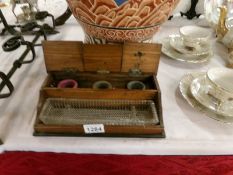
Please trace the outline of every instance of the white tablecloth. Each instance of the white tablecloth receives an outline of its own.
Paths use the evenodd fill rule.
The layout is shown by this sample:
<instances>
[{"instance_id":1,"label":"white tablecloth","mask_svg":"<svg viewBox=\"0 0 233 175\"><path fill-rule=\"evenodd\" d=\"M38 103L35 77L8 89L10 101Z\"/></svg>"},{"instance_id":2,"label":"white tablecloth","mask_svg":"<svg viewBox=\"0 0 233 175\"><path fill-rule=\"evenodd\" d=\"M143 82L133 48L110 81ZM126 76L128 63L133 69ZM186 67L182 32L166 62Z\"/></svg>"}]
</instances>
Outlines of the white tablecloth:
<instances>
[{"instance_id":1,"label":"white tablecloth","mask_svg":"<svg viewBox=\"0 0 233 175\"><path fill-rule=\"evenodd\" d=\"M134 154L157 155L194 155L225 154L233 154L233 125L225 124L214 120L208 117L189 106L182 97L177 89L180 80L185 73L196 71L204 71L212 67L222 67L226 64L224 60L227 56L227 50L220 44L215 42L214 33L213 36L213 46L215 55L208 64L195 65L179 62L170 59L162 54L158 74L158 78L162 93L163 114L166 134L166 139L146 138L96 138L74 137L36 137L32 136L37 104L41 85L47 74L44 63L42 49L41 47L36 48L37 58L32 64L22 66L11 79L15 87L13 95L9 98L0 100L0 136L5 144L0 146L0 151L6 150L7 151L19 150L28 151L45 151L75 153L95 153L118 154ZM83 40L84 35L80 27L72 16L64 26L58 27L60 33L48 38L50 40ZM200 20L189 21L185 19L176 18L165 23L154 37L154 42L161 42L161 38L168 36L170 34L177 34L180 26L197 23L199 24ZM22 46L21 48L13 52L6 53L0 50L0 71L8 72L14 61L24 50ZM4 9L4 13L10 23L14 23L14 18L10 12ZM1 45L10 36L4 36L0 38ZM62 12L58 10L54 11L55 17Z\"/></svg>"}]
</instances>

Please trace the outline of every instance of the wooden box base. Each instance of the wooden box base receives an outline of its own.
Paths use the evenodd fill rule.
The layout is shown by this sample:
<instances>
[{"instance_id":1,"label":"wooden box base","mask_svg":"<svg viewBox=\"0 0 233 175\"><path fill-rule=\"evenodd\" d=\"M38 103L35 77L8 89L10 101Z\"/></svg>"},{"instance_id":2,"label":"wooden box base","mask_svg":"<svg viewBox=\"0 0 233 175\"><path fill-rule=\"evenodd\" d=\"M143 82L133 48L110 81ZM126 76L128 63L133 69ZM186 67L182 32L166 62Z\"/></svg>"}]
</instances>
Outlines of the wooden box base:
<instances>
[{"instance_id":1,"label":"wooden box base","mask_svg":"<svg viewBox=\"0 0 233 175\"><path fill-rule=\"evenodd\" d=\"M90 88L66 89L61 89L48 87L52 79L47 79L46 86L42 88L41 93L38 109L37 117L36 122L34 128L35 132L34 133L35 136L86 136L123 137L165 137L162 114L161 96L157 81L154 76L154 88L147 90L132 90L122 89L100 90L94 90ZM153 100L155 103L157 112L159 119L159 124L155 125L137 126L109 126L105 125L105 134L85 134L84 130L82 125L69 126L65 125L46 125L39 119L39 115L44 103L47 98L66 98L89 99L110 99L133 100ZM138 76L137 79L141 79ZM123 78L122 85L124 81Z\"/></svg>"},{"instance_id":2,"label":"wooden box base","mask_svg":"<svg viewBox=\"0 0 233 175\"><path fill-rule=\"evenodd\" d=\"M131 76L126 72L118 71L120 72L113 72L106 74L101 74L85 71L79 72L65 70L64 68L59 71L59 65L55 64L52 62L47 61L49 66L46 70L50 69L48 78L45 81L40 92L40 97L38 105L37 115L34 127L34 136L74 136L119 137L153 137L164 138L165 134L163 122L161 96L159 85L157 81L156 74L154 76L150 71L137 76ZM158 124L152 124L141 126L126 126L104 125L105 132L100 134L86 134L82 125L45 125L39 118L39 116L45 101L48 98L62 98L85 99L106 99L129 100L154 100L155 105L159 120ZM56 48L61 52L57 57L62 61L68 50L61 51L62 45L57 48L54 43L49 43L49 47L44 49L45 54L49 57L56 58ZM78 83L78 88L73 89L71 88L57 88L58 82L64 79L75 79ZM108 81L113 85L113 89L97 90L92 88L93 83L102 80ZM146 90L128 90L126 86L129 81L136 81L134 80L143 82L146 86ZM155 59L146 53L147 57L144 62L145 63L150 66L150 59L155 60L159 59L158 55ZM69 48L74 45L76 43L69 43ZM156 66L152 66L151 70L158 67ZM95 64L91 64L91 70ZM85 63L84 69L88 67ZM92 60L96 55L92 55ZM122 60L122 55L118 58ZM68 55L66 60L71 57ZM78 61L79 68L81 63ZM90 56L85 59L89 60ZM123 68L119 68L119 70L123 70ZM103 64L108 66L108 63ZM128 66L127 60L125 62ZM123 65L119 66L128 67ZM100 122L95 124L101 124Z\"/></svg>"}]
</instances>

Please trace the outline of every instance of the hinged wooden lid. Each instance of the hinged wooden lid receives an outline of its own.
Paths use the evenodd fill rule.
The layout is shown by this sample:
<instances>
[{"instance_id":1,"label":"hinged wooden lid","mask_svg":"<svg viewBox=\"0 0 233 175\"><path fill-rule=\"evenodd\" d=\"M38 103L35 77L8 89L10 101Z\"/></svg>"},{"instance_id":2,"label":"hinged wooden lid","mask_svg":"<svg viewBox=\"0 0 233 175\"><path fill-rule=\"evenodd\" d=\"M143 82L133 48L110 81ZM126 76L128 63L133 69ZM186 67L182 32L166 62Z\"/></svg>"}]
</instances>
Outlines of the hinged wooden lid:
<instances>
[{"instance_id":1,"label":"hinged wooden lid","mask_svg":"<svg viewBox=\"0 0 233 175\"><path fill-rule=\"evenodd\" d=\"M125 43L123 47L123 52L122 67L121 72L130 72L134 70L139 71L143 73L153 73L157 74L158 67L160 58L161 50L161 45L159 44L139 43Z\"/></svg>"},{"instance_id":2,"label":"hinged wooden lid","mask_svg":"<svg viewBox=\"0 0 233 175\"><path fill-rule=\"evenodd\" d=\"M83 44L83 50L84 70L87 71L95 71L93 72L101 71L120 72L121 72L122 56L122 46L120 45L108 45L106 44L102 45L98 44Z\"/></svg>"},{"instance_id":3,"label":"hinged wooden lid","mask_svg":"<svg viewBox=\"0 0 233 175\"><path fill-rule=\"evenodd\" d=\"M61 71L67 69L72 69L82 71L84 71L82 56L82 42L66 41L43 41L42 43L43 47L45 62L47 72L56 71Z\"/></svg>"},{"instance_id":4,"label":"hinged wooden lid","mask_svg":"<svg viewBox=\"0 0 233 175\"><path fill-rule=\"evenodd\" d=\"M143 73L157 74L161 50L161 44L137 43L111 44L105 44L101 45L93 44L83 44L82 42L72 41L43 41L43 46L46 68L48 72L69 70L85 72L97 72L101 71L118 72L123 72L128 73L136 70Z\"/></svg>"}]
</instances>

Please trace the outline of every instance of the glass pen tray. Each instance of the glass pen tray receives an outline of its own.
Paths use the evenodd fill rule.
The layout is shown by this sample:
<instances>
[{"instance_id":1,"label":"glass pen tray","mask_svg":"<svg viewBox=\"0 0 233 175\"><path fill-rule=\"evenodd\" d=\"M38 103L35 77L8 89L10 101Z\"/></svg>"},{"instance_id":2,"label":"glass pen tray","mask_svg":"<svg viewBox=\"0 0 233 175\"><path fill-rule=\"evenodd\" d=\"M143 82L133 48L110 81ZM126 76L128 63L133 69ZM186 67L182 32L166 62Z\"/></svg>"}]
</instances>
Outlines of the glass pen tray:
<instances>
[{"instance_id":1,"label":"glass pen tray","mask_svg":"<svg viewBox=\"0 0 233 175\"><path fill-rule=\"evenodd\" d=\"M118 126L134 126L155 125L159 123L159 120L154 102L151 100L104 100L100 99L96 100L82 99L53 98L52 98L47 98L44 104L40 113L39 118L44 124L49 125L65 125L96 124L100 124Z\"/></svg>"}]
</instances>

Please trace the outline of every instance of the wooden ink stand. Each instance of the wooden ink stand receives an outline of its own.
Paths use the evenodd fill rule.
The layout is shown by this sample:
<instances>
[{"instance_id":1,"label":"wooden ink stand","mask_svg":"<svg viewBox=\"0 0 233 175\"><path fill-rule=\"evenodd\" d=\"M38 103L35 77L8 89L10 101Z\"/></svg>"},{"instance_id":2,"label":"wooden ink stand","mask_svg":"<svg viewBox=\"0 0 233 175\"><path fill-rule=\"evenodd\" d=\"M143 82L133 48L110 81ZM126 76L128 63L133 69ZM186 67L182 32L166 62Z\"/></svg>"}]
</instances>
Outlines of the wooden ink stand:
<instances>
[{"instance_id":1,"label":"wooden ink stand","mask_svg":"<svg viewBox=\"0 0 233 175\"><path fill-rule=\"evenodd\" d=\"M81 136L126 137L165 137L162 112L161 94L158 82L157 81L157 73L161 51L161 44L134 43L114 44L97 45L93 44L83 44L82 42L72 41L43 41L43 47L46 67L48 74L48 76L43 85L40 92L40 97L38 105L37 116L34 128L34 136ZM46 125L40 120L39 115L47 98L51 98L104 99L138 100L153 100L155 105L159 120L158 124L152 124L141 126L128 126L104 125L105 133L91 134L86 134L84 131L83 125ZM78 88L58 88L54 85L64 79L74 79L78 81ZM112 89L98 90L91 88L94 81L105 80L111 82L114 88ZM146 86L146 90L130 90L126 88L126 84L133 80L142 81Z\"/></svg>"}]
</instances>

